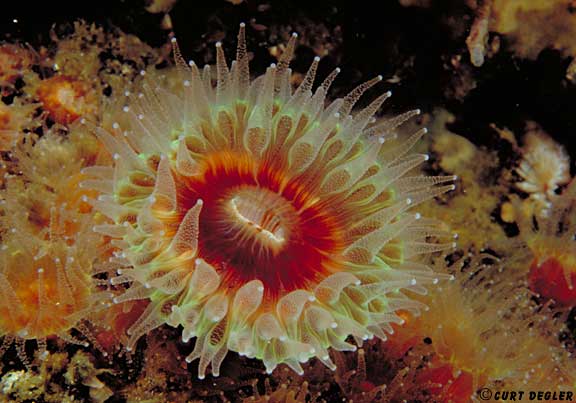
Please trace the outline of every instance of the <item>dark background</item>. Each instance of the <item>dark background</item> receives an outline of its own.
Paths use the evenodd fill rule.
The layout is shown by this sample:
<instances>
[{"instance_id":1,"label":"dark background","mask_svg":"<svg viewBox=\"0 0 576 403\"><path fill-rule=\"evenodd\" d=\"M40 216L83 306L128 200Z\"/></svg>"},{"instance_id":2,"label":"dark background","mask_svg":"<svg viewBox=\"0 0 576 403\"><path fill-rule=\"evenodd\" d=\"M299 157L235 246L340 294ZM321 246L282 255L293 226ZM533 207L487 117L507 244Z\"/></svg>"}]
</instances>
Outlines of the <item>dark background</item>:
<instances>
[{"instance_id":1,"label":"dark background","mask_svg":"<svg viewBox=\"0 0 576 403\"><path fill-rule=\"evenodd\" d=\"M284 43L286 39L272 33L294 27L323 27L330 36L327 40L337 42L330 54L321 62L320 77L338 64L343 70L335 84L333 95L341 95L362 81L381 73L386 80L396 76L398 83L385 82L385 89L391 89L395 95L388 104L388 111L401 111L418 107L426 111L439 107L448 108L457 118L449 128L477 143L496 149L500 146L497 133L488 126L493 123L500 127L508 127L518 135L522 133L527 120L537 121L552 137L567 146L571 155L576 155L576 142L572 140L576 133L576 92L574 84L566 81L565 72L570 61L553 50L544 50L535 61L516 58L508 49L505 37L500 51L477 69L470 64L465 41L474 18L474 11L468 8L463 0L435 0L431 8L401 7L396 0L374 1L250 0L240 5L233 5L223 0L180 0L171 11L174 28L184 55L195 60L200 64L211 59L211 53L207 51L217 39L222 39L228 55L233 55L238 24L246 21L249 49L255 53L252 70L261 73L273 59L267 50L272 45ZM118 28L125 32L134 34L154 47L167 42L168 32L159 28L162 15L147 13L143 0L92 1L78 2L13 0L3 2L0 14L0 40L29 42L34 47L41 45L52 46L48 32L55 25L58 32L70 31L72 22L77 19L94 22L108 29ZM311 48L300 47L293 65L295 71L305 71L314 54ZM469 82L475 82L475 88L456 96ZM251 29L254 23L268 28L261 31ZM462 59L456 68L451 61L457 56Z\"/></svg>"}]
</instances>

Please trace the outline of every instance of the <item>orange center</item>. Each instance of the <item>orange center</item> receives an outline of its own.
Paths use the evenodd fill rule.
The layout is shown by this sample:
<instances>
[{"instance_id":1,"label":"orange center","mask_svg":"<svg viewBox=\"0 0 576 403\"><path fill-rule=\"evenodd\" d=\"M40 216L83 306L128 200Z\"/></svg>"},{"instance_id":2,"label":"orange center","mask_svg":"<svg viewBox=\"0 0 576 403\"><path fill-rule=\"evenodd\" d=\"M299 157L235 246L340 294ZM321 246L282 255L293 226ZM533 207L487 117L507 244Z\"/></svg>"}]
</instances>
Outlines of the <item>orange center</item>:
<instances>
[{"instance_id":1,"label":"orange center","mask_svg":"<svg viewBox=\"0 0 576 403\"><path fill-rule=\"evenodd\" d=\"M343 236L343 224L331 207L322 202L296 180L289 179L282 171L267 163L262 163L245 154L227 151L210 154L204 159L201 174L193 177L178 177L181 218L201 198L204 203L200 218L199 256L215 267L223 277L222 283L232 288L236 288L254 279L262 280L268 297L275 299L285 293L300 288L308 289L341 267L340 255L344 247Z\"/></svg>"}]
</instances>

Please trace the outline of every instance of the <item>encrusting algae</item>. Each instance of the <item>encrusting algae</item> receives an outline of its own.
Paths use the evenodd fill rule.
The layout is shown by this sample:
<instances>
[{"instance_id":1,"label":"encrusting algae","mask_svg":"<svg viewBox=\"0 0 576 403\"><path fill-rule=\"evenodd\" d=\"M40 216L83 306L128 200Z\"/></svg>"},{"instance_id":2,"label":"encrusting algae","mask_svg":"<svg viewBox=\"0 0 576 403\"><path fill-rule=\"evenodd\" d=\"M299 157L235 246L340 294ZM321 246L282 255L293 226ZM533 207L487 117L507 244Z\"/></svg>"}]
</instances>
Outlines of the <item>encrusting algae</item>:
<instances>
[{"instance_id":1,"label":"encrusting algae","mask_svg":"<svg viewBox=\"0 0 576 403\"><path fill-rule=\"evenodd\" d=\"M0 382L0 396L8 399L3 401L15 402L44 401L48 403L70 403L79 401L76 395L78 389L85 389L90 397L90 401L96 403L103 403L114 393L97 377L103 374L112 374L111 370L95 368L88 354L79 351L70 357L65 353L50 353L45 355L36 371L13 370L5 374ZM72 386L76 390L76 394L72 390Z\"/></svg>"}]
</instances>

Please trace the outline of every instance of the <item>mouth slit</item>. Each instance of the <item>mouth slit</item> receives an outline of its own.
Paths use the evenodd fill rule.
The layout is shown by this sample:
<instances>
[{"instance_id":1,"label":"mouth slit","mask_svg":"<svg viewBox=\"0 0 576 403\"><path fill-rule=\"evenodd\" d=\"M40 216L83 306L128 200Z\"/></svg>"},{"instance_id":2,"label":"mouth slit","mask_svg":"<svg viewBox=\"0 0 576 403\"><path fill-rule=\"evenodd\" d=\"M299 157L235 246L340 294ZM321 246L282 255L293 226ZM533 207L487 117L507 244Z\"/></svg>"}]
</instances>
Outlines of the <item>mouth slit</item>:
<instances>
[{"instance_id":1,"label":"mouth slit","mask_svg":"<svg viewBox=\"0 0 576 403\"><path fill-rule=\"evenodd\" d=\"M277 254L289 240L291 229L297 216L290 202L279 195L265 188L247 187L238 190L228 203L229 218L238 231L252 238L255 242L260 243L262 247L268 248L273 254Z\"/></svg>"}]
</instances>

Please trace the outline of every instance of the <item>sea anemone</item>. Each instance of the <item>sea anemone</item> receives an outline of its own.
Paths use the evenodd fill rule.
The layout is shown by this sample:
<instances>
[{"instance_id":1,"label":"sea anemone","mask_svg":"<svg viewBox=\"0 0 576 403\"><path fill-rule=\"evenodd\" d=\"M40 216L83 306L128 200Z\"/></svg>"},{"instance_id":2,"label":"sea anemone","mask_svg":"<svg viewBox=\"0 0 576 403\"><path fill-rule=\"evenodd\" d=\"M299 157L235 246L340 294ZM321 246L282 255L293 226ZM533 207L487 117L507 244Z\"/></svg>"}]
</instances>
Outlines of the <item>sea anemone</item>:
<instances>
[{"instance_id":1,"label":"sea anemone","mask_svg":"<svg viewBox=\"0 0 576 403\"><path fill-rule=\"evenodd\" d=\"M512 257L500 260L488 252L460 257L453 263L447 263L455 258L435 260L434 267L441 271L453 273L456 280L441 285L422 300L431 307L427 314L417 318L410 318L386 346L394 357L398 350L408 351L407 356L411 355L417 366L425 365L414 378L414 391L427 391L437 402L471 402L475 390L483 387L514 390L527 384L533 387L540 386L549 390L572 390L576 380L576 368L573 364L570 354L558 340L559 333L564 330L564 325L552 318L548 311L534 304L532 292L528 289L523 272L516 267L517 261ZM419 347L433 352L419 355L409 354Z\"/></svg>"},{"instance_id":2,"label":"sea anemone","mask_svg":"<svg viewBox=\"0 0 576 403\"><path fill-rule=\"evenodd\" d=\"M92 278L95 260L106 256L108 247L103 237L92 230L95 220L92 213L92 207L83 200L88 195L95 195L93 190L79 188L78 183L83 180L80 170L89 161L94 161L94 156L86 151L90 149L89 143L97 145L92 134L87 138L75 136L66 140L54 134L47 134L39 140L30 136L14 150L13 157L19 162L20 175L11 175L6 178L6 188L0 192L0 234L2 241L0 252L0 336L4 336L0 352L3 353L15 340L18 353L24 363L28 363L24 348L26 340L36 340L42 352L46 352L46 339L56 336L77 344L87 343L75 338L70 331L74 328L92 338L82 322L93 310L106 305L105 293L98 293ZM72 139L79 141L81 145L73 143Z\"/></svg>"},{"instance_id":3,"label":"sea anemone","mask_svg":"<svg viewBox=\"0 0 576 403\"><path fill-rule=\"evenodd\" d=\"M565 306L574 306L576 302L576 216L575 212L576 204L576 179L572 179L562 193L552 198L547 216L543 217L536 214L526 213L524 206L517 198L513 200L521 237L533 255L529 278L531 288L544 298L551 299Z\"/></svg>"},{"instance_id":4,"label":"sea anemone","mask_svg":"<svg viewBox=\"0 0 576 403\"><path fill-rule=\"evenodd\" d=\"M48 116L55 122L66 125L73 122L82 116L84 117L96 114L98 105L96 93L89 83L69 76L57 75L41 81L38 86L36 94Z\"/></svg>"},{"instance_id":5,"label":"sea anemone","mask_svg":"<svg viewBox=\"0 0 576 403\"><path fill-rule=\"evenodd\" d=\"M216 44L217 61L215 86L210 65L201 72L193 62L184 63L174 39L177 82L169 92L161 79L143 79L140 90L129 92L122 116L109 131L94 126L94 131L114 158L114 167L93 167L83 170L100 196L91 200L92 205L112 221L95 229L113 238L112 243L122 251L111 260L120 267L111 284L131 284L114 302L151 299L147 309L128 331L130 338L126 349L132 349L141 336L164 323L181 327L184 343L196 336L195 348L185 360L199 359L199 378L203 379L209 363L215 377L228 350L262 360L268 373L282 362L301 374L301 363L315 357L334 369L327 349L356 350L347 339L351 334L358 345L374 336L385 339L391 323L403 321L395 312L401 309L418 312L424 305L409 298L404 291L426 293L424 285L438 282L439 276L414 256L453 247L449 234L438 222L408 211L415 205L452 189L453 176L407 175L427 159L427 155L407 153L425 132L424 128L403 141L395 141L397 127L419 111L413 111L376 123L373 116L391 93L384 93L352 116L351 111L362 94L383 79L378 76L325 107L327 92L339 69L312 91L319 58L315 58L298 89L292 90L290 64L297 37L294 33L282 57L257 79L250 81L244 25L240 25L236 60L228 68L221 44Z\"/></svg>"},{"instance_id":6,"label":"sea anemone","mask_svg":"<svg viewBox=\"0 0 576 403\"><path fill-rule=\"evenodd\" d=\"M534 123L529 123L524 146L522 150L523 157L517 169L517 173L525 180L521 182L516 183L516 187L530 195L530 199L534 201L537 210L540 215L545 215L551 206L551 200L555 198L558 187L567 183L570 181L570 159L564 148L553 140Z\"/></svg>"}]
</instances>

